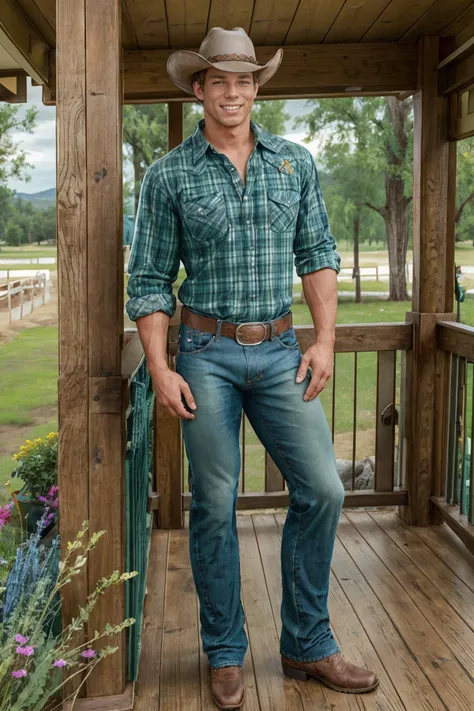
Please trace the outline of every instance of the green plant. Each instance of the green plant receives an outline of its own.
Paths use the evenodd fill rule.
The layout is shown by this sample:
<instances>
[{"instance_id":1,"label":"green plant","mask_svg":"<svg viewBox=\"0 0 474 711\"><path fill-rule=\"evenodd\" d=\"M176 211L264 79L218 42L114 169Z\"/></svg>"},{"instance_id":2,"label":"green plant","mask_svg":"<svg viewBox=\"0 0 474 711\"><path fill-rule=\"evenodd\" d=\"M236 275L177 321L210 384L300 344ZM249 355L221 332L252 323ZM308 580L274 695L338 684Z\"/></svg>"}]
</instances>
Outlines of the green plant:
<instances>
[{"instance_id":1,"label":"green plant","mask_svg":"<svg viewBox=\"0 0 474 711\"><path fill-rule=\"evenodd\" d=\"M45 496L50 489L57 484L58 433L50 432L44 439L38 437L34 441L28 440L13 457L19 464L14 474L22 479L24 483L24 488L22 493L28 493L34 498L41 496Z\"/></svg>"},{"instance_id":2,"label":"green plant","mask_svg":"<svg viewBox=\"0 0 474 711\"><path fill-rule=\"evenodd\" d=\"M116 570L109 577L99 580L95 590L88 596L77 617L56 637L45 630L45 621L55 614L59 593L65 585L70 584L73 578L80 573L87 562L88 555L105 532L100 531L91 535L87 543L85 537L89 526L85 521L74 541L68 543L66 555L61 563L54 585L47 579L40 580L33 593L22 596L11 617L0 625L0 646L2 650L2 660L0 664L0 711L37 711L59 709L66 699L61 699L55 707L53 703L63 691L64 685L74 677L80 677L81 681L76 691L67 697L74 702L82 685L101 659L114 653L118 647L107 646L97 649L97 643L104 639L119 634L136 621L132 618L115 625L106 624L102 632L95 631L84 644L77 646L74 640L87 622L99 597L111 586L125 581L135 576L135 572L121 574Z\"/></svg>"}]
</instances>

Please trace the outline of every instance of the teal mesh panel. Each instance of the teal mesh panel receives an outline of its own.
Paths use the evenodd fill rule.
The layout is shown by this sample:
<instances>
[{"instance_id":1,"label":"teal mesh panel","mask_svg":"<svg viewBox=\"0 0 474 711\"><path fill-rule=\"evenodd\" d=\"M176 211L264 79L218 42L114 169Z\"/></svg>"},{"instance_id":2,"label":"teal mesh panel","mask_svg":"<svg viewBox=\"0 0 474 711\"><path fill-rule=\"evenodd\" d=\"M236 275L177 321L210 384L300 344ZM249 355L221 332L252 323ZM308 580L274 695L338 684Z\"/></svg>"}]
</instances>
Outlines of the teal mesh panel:
<instances>
[{"instance_id":1,"label":"teal mesh panel","mask_svg":"<svg viewBox=\"0 0 474 711\"><path fill-rule=\"evenodd\" d=\"M137 677L143 614L149 548L152 519L151 515L147 512L148 496L152 483L153 427L154 393L145 360L138 370L131 383L131 410L127 422L126 487L126 559L127 571L138 571L138 575L126 583L126 617L135 617L136 623L128 630L128 674L130 680L135 681Z\"/></svg>"}]
</instances>

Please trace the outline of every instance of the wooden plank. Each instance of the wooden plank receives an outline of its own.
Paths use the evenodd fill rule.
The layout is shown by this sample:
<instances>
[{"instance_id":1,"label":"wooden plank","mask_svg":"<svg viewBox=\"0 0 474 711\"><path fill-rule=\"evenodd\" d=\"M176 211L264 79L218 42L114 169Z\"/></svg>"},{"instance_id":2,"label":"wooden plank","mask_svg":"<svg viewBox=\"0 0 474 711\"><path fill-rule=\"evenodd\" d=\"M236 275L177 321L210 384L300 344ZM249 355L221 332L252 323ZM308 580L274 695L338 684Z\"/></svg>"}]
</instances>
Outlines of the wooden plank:
<instances>
[{"instance_id":1,"label":"wooden plank","mask_svg":"<svg viewBox=\"0 0 474 711\"><path fill-rule=\"evenodd\" d=\"M392 513L381 511L372 511L370 516L401 550L431 582L456 612L464 623L474 630L474 592L439 558L433 552L415 533L418 528L405 526L400 520L396 520ZM426 596L427 588L423 586L423 595ZM471 647L471 655L474 651Z\"/></svg>"},{"instance_id":2,"label":"wooden plank","mask_svg":"<svg viewBox=\"0 0 474 711\"><path fill-rule=\"evenodd\" d=\"M0 100L13 104L20 103L27 103L27 80L26 75L23 76L0 77Z\"/></svg>"},{"instance_id":3,"label":"wooden plank","mask_svg":"<svg viewBox=\"0 0 474 711\"><path fill-rule=\"evenodd\" d=\"M387 612L406 645L423 671L439 698L426 688L426 684L419 690L416 704L406 708L434 708L438 709L451 707L462 711L469 711L473 690L472 683L458 662L450 652L448 647L411 599L408 594L344 514L339 525L338 536L349 554ZM398 691L402 694L402 686L397 686ZM395 666L392 658L391 667Z\"/></svg>"},{"instance_id":4,"label":"wooden plank","mask_svg":"<svg viewBox=\"0 0 474 711\"><path fill-rule=\"evenodd\" d=\"M285 45L316 44L322 42L344 4L346 0L302 0L299 4L285 41Z\"/></svg>"},{"instance_id":5,"label":"wooden plank","mask_svg":"<svg viewBox=\"0 0 474 711\"><path fill-rule=\"evenodd\" d=\"M468 8L473 0L449 0L449 4L442 0L437 0L411 28L405 32L401 39L407 41L429 35L432 36L438 36L461 14Z\"/></svg>"},{"instance_id":6,"label":"wooden plank","mask_svg":"<svg viewBox=\"0 0 474 711\"><path fill-rule=\"evenodd\" d=\"M444 520L464 543L470 552L474 554L474 526L468 522L467 517L464 515L460 514L459 507L458 505L447 504L442 498L433 496L431 499L433 503L439 510Z\"/></svg>"},{"instance_id":7,"label":"wooden plank","mask_svg":"<svg viewBox=\"0 0 474 711\"><path fill-rule=\"evenodd\" d=\"M117 384L121 377L121 351L123 335L122 178L121 124L122 120L121 65L121 0L110 0L98 4L95 0L86 0L85 7L87 43L85 73L87 82L86 115L87 184L88 256L87 282L88 288L89 377L115 376ZM124 479L124 414L94 414L96 404L89 399L89 477L89 521L92 530L106 529L108 541L91 554L89 566L89 592L93 591L99 579L115 570L125 570ZM116 639L120 650L102 662L100 670L89 677L86 684L88 697L105 696L122 693L125 685L125 634ZM113 586L99 600L90 620L90 629L102 629L105 623L118 624L124 617L124 586Z\"/></svg>"},{"instance_id":8,"label":"wooden plank","mask_svg":"<svg viewBox=\"0 0 474 711\"><path fill-rule=\"evenodd\" d=\"M265 492L275 492L284 491L285 487L285 483L282 474L267 451L265 451Z\"/></svg>"},{"instance_id":9,"label":"wooden plank","mask_svg":"<svg viewBox=\"0 0 474 711\"><path fill-rule=\"evenodd\" d=\"M61 492L61 517L59 522L62 556L66 554L68 541L73 539L84 521L89 519L89 428L88 424L89 364L88 355L89 341L87 305L87 192L85 102L85 48L83 40L85 29L84 0L67 0L58 6L58 50L57 81L59 94L57 105L57 232L58 254L59 338L58 417L59 424L58 481ZM62 606L63 624L67 625L87 598L88 592L87 564L79 576L74 577L74 585L67 585L62 592ZM79 644L85 640L81 632L72 641Z\"/></svg>"},{"instance_id":10,"label":"wooden plank","mask_svg":"<svg viewBox=\"0 0 474 711\"><path fill-rule=\"evenodd\" d=\"M443 320L437 324L437 336L438 348L466 358L470 360L474 360L474 328L454 321L451 322Z\"/></svg>"},{"instance_id":11,"label":"wooden plank","mask_svg":"<svg viewBox=\"0 0 474 711\"><path fill-rule=\"evenodd\" d=\"M365 92L397 92L416 89L416 47L411 44L380 43L380 44L325 45L321 46L285 47L283 62L278 72L259 91L260 97L313 95L321 91L344 92L347 87L362 86ZM137 51L124 52L125 101L158 99L163 100L185 98L184 93L175 86L167 76L165 65L170 52L161 50ZM256 47L257 60L264 63L273 57L278 47Z\"/></svg>"},{"instance_id":12,"label":"wooden plank","mask_svg":"<svg viewBox=\"0 0 474 711\"><path fill-rule=\"evenodd\" d=\"M420 19L433 3L433 0L417 0L417 2L411 2L408 0L392 0L380 16L367 31L361 40L365 42L386 41L398 41L408 29Z\"/></svg>"},{"instance_id":13,"label":"wooden plank","mask_svg":"<svg viewBox=\"0 0 474 711\"><path fill-rule=\"evenodd\" d=\"M73 705L69 703L64 704L63 711L131 711L134 709L134 683L127 683L125 690L122 694L105 697L99 697L84 699L78 699Z\"/></svg>"},{"instance_id":14,"label":"wooden plank","mask_svg":"<svg viewBox=\"0 0 474 711\"><path fill-rule=\"evenodd\" d=\"M0 43L16 63L30 76L40 84L49 84L49 66L48 55L50 48L46 42L16 4L13 0L2 0L2 5L0 11Z\"/></svg>"},{"instance_id":15,"label":"wooden plank","mask_svg":"<svg viewBox=\"0 0 474 711\"><path fill-rule=\"evenodd\" d=\"M39 9L50 25L56 31L57 20L56 5L56 0L34 0Z\"/></svg>"},{"instance_id":16,"label":"wooden plank","mask_svg":"<svg viewBox=\"0 0 474 711\"><path fill-rule=\"evenodd\" d=\"M389 608L380 600L364 575L364 567L373 568L383 578L390 575L375 555L370 555L370 550L344 518L340 523L332 561L333 573L350 602L396 690L407 710L415 709L419 711L443 711L445 707L427 680L415 657L411 654L404 641L404 637L397 625L397 620L392 619ZM344 545L344 528L357 555L351 556ZM407 614L406 608L400 612ZM381 689L384 682L381 678Z\"/></svg>"},{"instance_id":17,"label":"wooden plank","mask_svg":"<svg viewBox=\"0 0 474 711\"><path fill-rule=\"evenodd\" d=\"M377 392L376 415L376 442L375 465L375 478L374 487L375 491L392 491L394 484L394 455L395 433L395 421L396 417L395 406L396 362L396 351L385 351L377 353ZM389 408L385 416L382 414ZM392 420L388 423L387 418Z\"/></svg>"},{"instance_id":18,"label":"wooden plank","mask_svg":"<svg viewBox=\"0 0 474 711\"><path fill-rule=\"evenodd\" d=\"M474 34L474 4L472 4L442 31L441 36L454 37L455 39L456 46L460 46Z\"/></svg>"},{"instance_id":19,"label":"wooden plank","mask_svg":"<svg viewBox=\"0 0 474 711\"><path fill-rule=\"evenodd\" d=\"M170 532L168 567L166 589L166 604L164 618L164 632L162 650L160 682L160 711L200 711L200 687L199 634L197 614L197 600L189 557L188 538L188 531Z\"/></svg>"},{"instance_id":20,"label":"wooden plank","mask_svg":"<svg viewBox=\"0 0 474 711\"><path fill-rule=\"evenodd\" d=\"M393 506L397 505L402 506L408 504L408 498L407 491L403 490L399 490L386 492L375 492L371 490L366 490L362 491L346 491L343 506L346 508L366 506ZM261 508L280 508L289 506L289 495L287 491L273 492L263 493L249 492L238 495L237 506L237 510L249 510ZM183 495L183 507L185 511L189 510L191 501L191 495L186 492Z\"/></svg>"},{"instance_id":21,"label":"wooden plank","mask_svg":"<svg viewBox=\"0 0 474 711\"><path fill-rule=\"evenodd\" d=\"M198 2L190 0L166 0L166 8L169 37L169 46L174 49L179 48L191 47L200 45L206 34L208 16L209 14L210 0L199 0Z\"/></svg>"},{"instance_id":22,"label":"wooden plank","mask_svg":"<svg viewBox=\"0 0 474 711\"><path fill-rule=\"evenodd\" d=\"M140 49L155 48L165 48L169 47L169 39L166 14L165 0L124 0L124 5L134 33Z\"/></svg>"},{"instance_id":23,"label":"wooden plank","mask_svg":"<svg viewBox=\"0 0 474 711\"><path fill-rule=\"evenodd\" d=\"M173 102L168 105L168 152L182 143L183 139L183 102Z\"/></svg>"},{"instance_id":24,"label":"wooden plank","mask_svg":"<svg viewBox=\"0 0 474 711\"><path fill-rule=\"evenodd\" d=\"M298 0L289 0L285 3L281 3L276 0L255 0L255 3L250 31L250 37L255 45L283 45L296 10L298 6Z\"/></svg>"},{"instance_id":25,"label":"wooden plank","mask_svg":"<svg viewBox=\"0 0 474 711\"><path fill-rule=\"evenodd\" d=\"M443 523L442 525L437 525L425 527L411 527L410 530L416 534L444 564L454 572L460 580L462 580L470 590L474 592L474 558L472 553L467 549L459 538L455 533L447 524Z\"/></svg>"},{"instance_id":26,"label":"wooden plank","mask_svg":"<svg viewBox=\"0 0 474 711\"><path fill-rule=\"evenodd\" d=\"M181 424L179 418L171 415L166 408L156 401L155 414L154 458L155 466L155 490L160 494L160 505L158 511L158 528L165 529L180 529L184 526L181 460L181 453L182 441ZM174 369L174 362L169 366Z\"/></svg>"},{"instance_id":27,"label":"wooden plank","mask_svg":"<svg viewBox=\"0 0 474 711\"><path fill-rule=\"evenodd\" d=\"M474 37L471 37L464 43L452 52L446 57L438 64L438 70L443 68L456 62L460 61L470 55L474 52Z\"/></svg>"},{"instance_id":28,"label":"wooden plank","mask_svg":"<svg viewBox=\"0 0 474 711\"><path fill-rule=\"evenodd\" d=\"M251 23L254 0L240 0L240 2L234 2L234 0L211 0L208 23L207 26L207 32L213 27L220 27L229 30L235 27L241 27L249 34Z\"/></svg>"},{"instance_id":29,"label":"wooden plank","mask_svg":"<svg viewBox=\"0 0 474 711\"><path fill-rule=\"evenodd\" d=\"M426 558L422 569L414 562L406 551L406 545L401 549L374 520L368 513L358 512L350 512L346 515L358 532L384 563L427 621L436 620L436 630L439 635L461 667L472 677L474 670L474 632L468 625L462 616L457 613L430 579L426 571L429 562ZM474 692L474 682L467 679L460 688L470 689L465 698L468 699Z\"/></svg>"},{"instance_id":30,"label":"wooden plank","mask_svg":"<svg viewBox=\"0 0 474 711\"><path fill-rule=\"evenodd\" d=\"M55 48L56 44L56 40L55 23L52 25L46 16L45 16L35 0L16 0L16 4L19 6L30 22L44 39L50 48Z\"/></svg>"},{"instance_id":31,"label":"wooden plank","mask_svg":"<svg viewBox=\"0 0 474 711\"><path fill-rule=\"evenodd\" d=\"M294 682L283 675L278 653L279 642L273 618L257 543L251 517L239 516L237 522L240 546L242 595L246 613L250 644L254 666L259 701L262 709L278 709L278 711L304 711L299 689Z\"/></svg>"},{"instance_id":32,"label":"wooden plank","mask_svg":"<svg viewBox=\"0 0 474 711\"><path fill-rule=\"evenodd\" d=\"M161 665L165 608L165 601L166 579L168 564L169 533L162 531L153 531L152 534L147 579L147 591L145 602L138 680L136 684L136 693L134 711L156 711L159 707L160 685L160 677L159 670Z\"/></svg>"},{"instance_id":33,"label":"wooden plank","mask_svg":"<svg viewBox=\"0 0 474 711\"><path fill-rule=\"evenodd\" d=\"M281 567L280 562L281 534L285 521L285 516L256 515L252 516L275 624L279 633L281 628L280 612L282 597ZM316 708L336 709L340 711L358 710L362 708L372 709L375 701L379 709L386 708L381 702L384 694L377 690L376 694L371 694L371 702L367 707L360 703L360 699L350 695L343 695L330 689L324 685L304 682L300 683L295 682L299 690L304 709L310 711ZM355 634L350 625L354 623L360 640L360 626L351 607L342 592L343 601L340 605L340 596L334 586L330 591L328 602L332 629L339 645L344 645L346 652L359 661L364 656L353 640ZM383 670L379 660L375 663L374 655L370 655L370 661ZM402 705L386 707L403 709Z\"/></svg>"},{"instance_id":34,"label":"wooden plank","mask_svg":"<svg viewBox=\"0 0 474 711\"><path fill-rule=\"evenodd\" d=\"M367 28L371 26L391 3L391 0L371 0L370 2L358 3L346 2L342 8L324 39L324 43L355 42L360 41L362 37L366 34Z\"/></svg>"}]
</instances>

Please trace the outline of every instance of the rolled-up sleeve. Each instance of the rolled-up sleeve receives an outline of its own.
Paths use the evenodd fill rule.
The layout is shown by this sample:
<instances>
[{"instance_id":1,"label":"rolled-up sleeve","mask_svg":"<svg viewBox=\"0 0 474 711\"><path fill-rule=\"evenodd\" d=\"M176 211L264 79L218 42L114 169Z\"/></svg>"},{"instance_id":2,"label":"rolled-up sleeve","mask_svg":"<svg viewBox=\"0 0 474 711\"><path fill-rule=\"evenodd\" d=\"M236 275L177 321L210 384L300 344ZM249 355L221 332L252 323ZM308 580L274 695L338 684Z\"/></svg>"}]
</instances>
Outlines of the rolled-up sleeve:
<instances>
[{"instance_id":1,"label":"rolled-up sleeve","mask_svg":"<svg viewBox=\"0 0 474 711\"><path fill-rule=\"evenodd\" d=\"M156 164L148 168L142 183L128 270L129 277L127 288L129 299L126 304L126 310L131 321L157 311L163 311L172 317L176 309L176 298L172 290L172 284L177 278L180 264L179 253L180 221L166 187L156 174Z\"/></svg>"},{"instance_id":2,"label":"rolled-up sleeve","mask_svg":"<svg viewBox=\"0 0 474 711\"><path fill-rule=\"evenodd\" d=\"M330 230L327 213L320 186L316 166L311 154L306 151L305 173L302 180L300 204L294 245L295 265L297 274L300 278L305 274L324 268L332 268L339 274L341 259L336 250L337 244Z\"/></svg>"}]
</instances>

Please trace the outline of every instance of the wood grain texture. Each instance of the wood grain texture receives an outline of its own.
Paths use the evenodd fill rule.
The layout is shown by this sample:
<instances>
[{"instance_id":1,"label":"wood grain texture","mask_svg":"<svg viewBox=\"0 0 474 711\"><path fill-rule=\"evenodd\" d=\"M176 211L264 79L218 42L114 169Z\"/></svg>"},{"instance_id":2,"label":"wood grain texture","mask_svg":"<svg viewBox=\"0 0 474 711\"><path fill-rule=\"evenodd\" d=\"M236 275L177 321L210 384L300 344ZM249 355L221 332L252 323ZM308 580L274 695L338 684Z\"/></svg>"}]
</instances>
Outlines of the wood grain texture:
<instances>
[{"instance_id":1,"label":"wood grain texture","mask_svg":"<svg viewBox=\"0 0 474 711\"><path fill-rule=\"evenodd\" d=\"M207 24L209 14L210 0L166 0L166 10L169 38L169 46L173 49L192 47L199 47L206 34Z\"/></svg>"},{"instance_id":2,"label":"wood grain texture","mask_svg":"<svg viewBox=\"0 0 474 711\"><path fill-rule=\"evenodd\" d=\"M183 139L183 102L173 102L168 105L168 152L182 143Z\"/></svg>"},{"instance_id":3,"label":"wood grain texture","mask_svg":"<svg viewBox=\"0 0 474 711\"><path fill-rule=\"evenodd\" d=\"M298 5L298 0L292 0L282 3L277 0L255 0L250 36L255 45L282 45L286 37Z\"/></svg>"},{"instance_id":4,"label":"wood grain texture","mask_svg":"<svg viewBox=\"0 0 474 711\"><path fill-rule=\"evenodd\" d=\"M58 47L57 80L59 94L56 113L57 121L57 232L58 254L59 337L58 417L59 433L58 462L58 480L62 498L60 528L62 557L66 552L67 541L73 540L84 521L89 519L89 444L88 440L89 342L87 299L87 199L85 49L83 39L85 28L84 1L67 0L58 7ZM62 608L63 624L68 624L88 595L87 565L73 583L63 590ZM81 634L74 641L80 644L85 640Z\"/></svg>"},{"instance_id":5,"label":"wood grain texture","mask_svg":"<svg viewBox=\"0 0 474 711\"><path fill-rule=\"evenodd\" d=\"M165 0L124 0L124 5L139 47L140 49L153 48L166 48L170 46L166 14Z\"/></svg>"},{"instance_id":6,"label":"wood grain texture","mask_svg":"<svg viewBox=\"0 0 474 711\"><path fill-rule=\"evenodd\" d=\"M40 8L40 3L33 0L16 0L16 4L20 7L25 14L47 43L50 48L55 48L56 44L55 2L53 0L52 4L54 9L52 14L51 9L46 1L44 9L47 14L46 16ZM53 16L55 21L51 22Z\"/></svg>"},{"instance_id":7,"label":"wood grain texture","mask_svg":"<svg viewBox=\"0 0 474 711\"><path fill-rule=\"evenodd\" d=\"M454 319L452 321L442 320L438 323L437 330L437 338L438 348L472 360L474 360L474 328L466 325L455 322Z\"/></svg>"},{"instance_id":8,"label":"wood grain texture","mask_svg":"<svg viewBox=\"0 0 474 711\"><path fill-rule=\"evenodd\" d=\"M210 0L211 3L206 33L213 27L221 27L229 30L235 27L242 27L248 34L250 30L254 0L242 0L235 2L232 0Z\"/></svg>"},{"instance_id":9,"label":"wood grain texture","mask_svg":"<svg viewBox=\"0 0 474 711\"><path fill-rule=\"evenodd\" d=\"M13 0L2 0L2 5L0 11L0 41L3 47L13 59L30 76L40 84L49 84L49 70L48 53L50 48L33 24L28 20Z\"/></svg>"},{"instance_id":10,"label":"wood grain texture","mask_svg":"<svg viewBox=\"0 0 474 711\"><path fill-rule=\"evenodd\" d=\"M433 496L432 499L433 504L437 507L444 520L463 542L470 552L474 554L474 526L468 522L467 517L461 514L458 505L447 504L442 498Z\"/></svg>"},{"instance_id":11,"label":"wood grain texture","mask_svg":"<svg viewBox=\"0 0 474 711\"><path fill-rule=\"evenodd\" d=\"M445 29L471 5L472 0L449 0L449 3L444 0L437 0L423 15L423 16L406 31L402 37L403 41L408 41L428 35L434 37L442 34Z\"/></svg>"},{"instance_id":12,"label":"wood grain texture","mask_svg":"<svg viewBox=\"0 0 474 711\"><path fill-rule=\"evenodd\" d=\"M383 552L381 559L344 513L338 529L339 538L390 617L411 653L417 661L439 698L431 699L437 709L446 707L462 711L469 711L473 685L465 671L450 651L446 643L412 600L403 586L383 563L384 556L388 554L391 544L389 538L377 549ZM420 708L432 708L426 704L424 692L417 702Z\"/></svg>"},{"instance_id":13,"label":"wood grain texture","mask_svg":"<svg viewBox=\"0 0 474 711\"><path fill-rule=\"evenodd\" d=\"M409 0L392 0L378 18L368 28L362 39L364 41L397 41L416 23L433 4L434 0L417 0L413 2Z\"/></svg>"},{"instance_id":14,"label":"wood grain texture","mask_svg":"<svg viewBox=\"0 0 474 711\"><path fill-rule=\"evenodd\" d=\"M267 451L265 451L265 491L268 492L283 491L285 487L285 483L282 474Z\"/></svg>"},{"instance_id":15,"label":"wood grain texture","mask_svg":"<svg viewBox=\"0 0 474 711\"><path fill-rule=\"evenodd\" d=\"M360 40L366 33L368 28L378 19L381 13L391 4L391 0L371 0L367 2L358 3L348 2L345 3L324 39L325 43L355 42Z\"/></svg>"},{"instance_id":16,"label":"wood grain texture","mask_svg":"<svg viewBox=\"0 0 474 711\"><path fill-rule=\"evenodd\" d=\"M394 482L395 410L396 362L396 351L385 351L377 353L377 390L376 413L376 442L375 465L375 478L374 487L375 491L392 491ZM391 405L391 423L384 423L382 419L382 413Z\"/></svg>"},{"instance_id":17,"label":"wood grain texture","mask_svg":"<svg viewBox=\"0 0 474 711\"><path fill-rule=\"evenodd\" d=\"M402 550L384 528L379 526L368 513L356 512L349 512L345 514L360 534L384 563L427 621L436 620L436 631L447 647L454 660L472 677L474 669L474 632L469 625L473 617L459 615L450 603L455 595L455 590L451 588L446 599L442 592L430 579L429 567L431 556L426 557L421 568L417 563L421 562L421 553L414 554L415 560L405 551L411 538L401 533L400 537ZM465 589L466 596L472 604L472 598Z\"/></svg>"},{"instance_id":18,"label":"wood grain texture","mask_svg":"<svg viewBox=\"0 0 474 711\"><path fill-rule=\"evenodd\" d=\"M108 0L99 4L93 0L86 0L85 7L86 64L85 69L87 84L86 110L88 271L89 377L111 379L112 386L105 386L109 392L121 378L121 353L123 338L122 180L122 140L121 33L121 0ZM105 529L107 538L90 556L88 575L90 593L94 590L98 580L114 571L125 569L124 480L125 439L124 432L124 413L115 414L106 412L95 414L95 403L89 399L89 520L91 531ZM125 633L117 639L119 650L103 662L98 670L89 677L86 685L88 697L121 694L125 686ZM90 621L89 630L101 630L106 623L116 624L124 619L125 595L124 586L113 586L98 602Z\"/></svg>"},{"instance_id":19,"label":"wood grain texture","mask_svg":"<svg viewBox=\"0 0 474 711\"><path fill-rule=\"evenodd\" d=\"M317 44L322 42L344 4L346 0L301 0L299 4L285 41L285 45Z\"/></svg>"}]
</instances>

